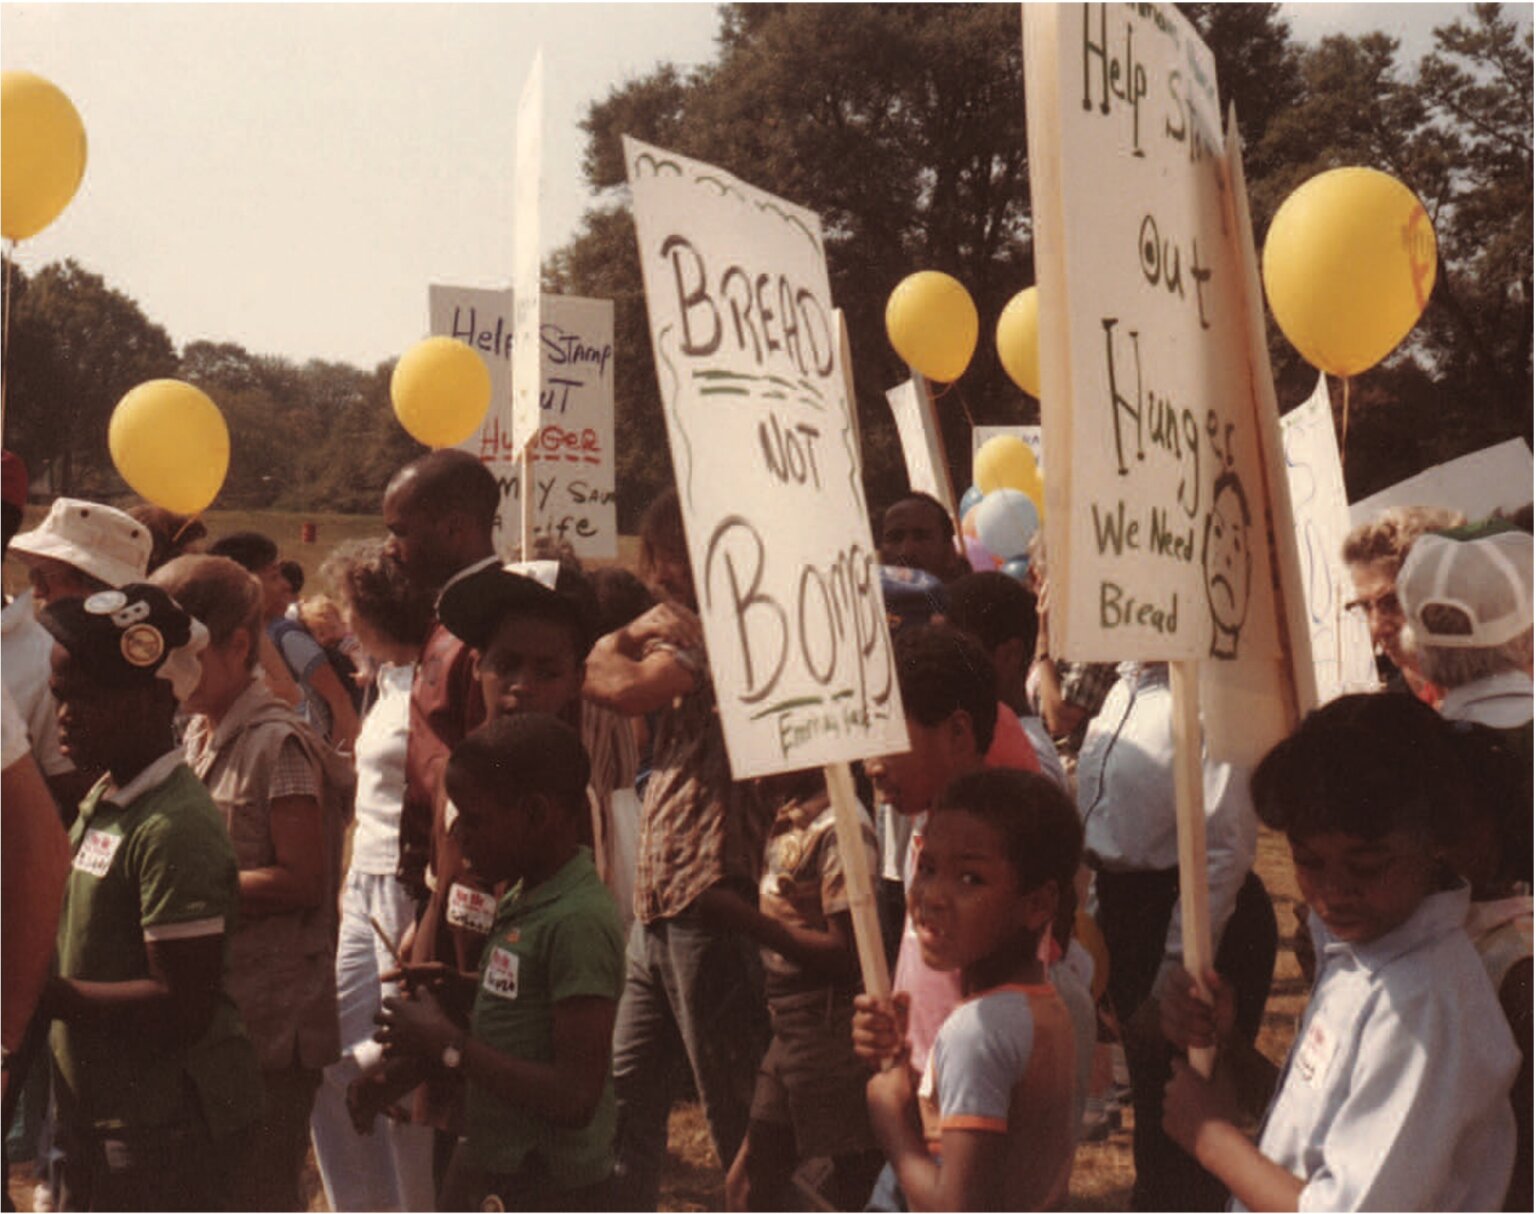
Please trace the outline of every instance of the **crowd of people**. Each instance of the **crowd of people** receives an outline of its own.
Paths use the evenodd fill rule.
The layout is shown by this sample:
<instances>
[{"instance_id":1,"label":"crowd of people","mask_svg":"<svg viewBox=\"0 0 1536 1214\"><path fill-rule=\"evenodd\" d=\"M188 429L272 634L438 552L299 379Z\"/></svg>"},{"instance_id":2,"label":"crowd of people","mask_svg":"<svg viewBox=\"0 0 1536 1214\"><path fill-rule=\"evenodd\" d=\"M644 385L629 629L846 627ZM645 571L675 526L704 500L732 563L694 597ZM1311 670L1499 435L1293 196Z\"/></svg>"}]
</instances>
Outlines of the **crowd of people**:
<instances>
[{"instance_id":1,"label":"crowd of people","mask_svg":"<svg viewBox=\"0 0 1536 1214\"><path fill-rule=\"evenodd\" d=\"M441 449L402 467L381 502L386 539L337 547L315 595L267 535L208 538L199 522L63 497L24 532L25 469L5 455L4 540L30 585L4 607L4 1041L7 1159L35 1159L37 1209L299 1210L309 1150L333 1210L657 1209L671 1104L689 1087L702 1105L730 1209L1042 1209L1067 1201L1079 1142L1102 1132L1122 1056L1134 1127L1135 1209L1530 1209L1532 535L1518 526L1425 509L1394 510L1352 532L1343 553L1388 680L1314 710L1255 767L1203 760L1213 969L1191 976L1182 959L1169 674L1161 663L1086 664L1053 653L1048 555L1036 537L1027 581L967 568L945 507L913 492L874 519L909 748L860 764L863 839L895 990L864 993L845 867L821 771L733 781L675 492L662 493L644 513L638 569L584 567L567 551L503 564L493 544L499 486L476 457ZM1282 927L1254 862L1260 821L1288 839L1303 900L1293 930L1311 994L1281 1068L1257 1050Z\"/></svg>"}]
</instances>

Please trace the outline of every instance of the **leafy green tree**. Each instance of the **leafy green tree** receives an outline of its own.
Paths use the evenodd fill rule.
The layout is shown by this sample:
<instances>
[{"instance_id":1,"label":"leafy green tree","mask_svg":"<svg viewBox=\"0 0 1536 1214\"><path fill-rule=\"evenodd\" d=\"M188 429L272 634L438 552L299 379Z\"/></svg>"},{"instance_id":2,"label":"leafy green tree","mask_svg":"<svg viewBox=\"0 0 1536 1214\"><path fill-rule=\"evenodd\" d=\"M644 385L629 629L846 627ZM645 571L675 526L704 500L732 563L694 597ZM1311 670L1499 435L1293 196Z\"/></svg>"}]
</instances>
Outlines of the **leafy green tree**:
<instances>
[{"instance_id":1,"label":"leafy green tree","mask_svg":"<svg viewBox=\"0 0 1536 1214\"><path fill-rule=\"evenodd\" d=\"M48 265L28 280L17 269L11 323L21 343L9 351L6 413L8 434L38 481L50 476L57 492L112 496L126 490L111 464L106 439L110 413L124 394L146 380L176 375L178 360L167 332L146 317L136 302L72 260Z\"/></svg>"}]
</instances>

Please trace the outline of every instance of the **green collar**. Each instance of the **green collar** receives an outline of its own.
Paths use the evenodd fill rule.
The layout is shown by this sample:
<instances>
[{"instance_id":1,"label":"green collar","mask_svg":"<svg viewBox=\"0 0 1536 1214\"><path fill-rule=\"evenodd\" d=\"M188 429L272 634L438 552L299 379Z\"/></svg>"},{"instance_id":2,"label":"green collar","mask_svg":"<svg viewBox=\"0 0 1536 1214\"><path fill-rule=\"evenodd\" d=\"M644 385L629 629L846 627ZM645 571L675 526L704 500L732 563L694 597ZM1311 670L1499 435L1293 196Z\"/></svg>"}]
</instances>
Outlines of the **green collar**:
<instances>
[{"instance_id":1,"label":"green collar","mask_svg":"<svg viewBox=\"0 0 1536 1214\"><path fill-rule=\"evenodd\" d=\"M521 882L514 885L502 898L497 908L496 924L515 918L553 902L596 873L591 848L581 844L574 856L551 877L526 892Z\"/></svg>"}]
</instances>

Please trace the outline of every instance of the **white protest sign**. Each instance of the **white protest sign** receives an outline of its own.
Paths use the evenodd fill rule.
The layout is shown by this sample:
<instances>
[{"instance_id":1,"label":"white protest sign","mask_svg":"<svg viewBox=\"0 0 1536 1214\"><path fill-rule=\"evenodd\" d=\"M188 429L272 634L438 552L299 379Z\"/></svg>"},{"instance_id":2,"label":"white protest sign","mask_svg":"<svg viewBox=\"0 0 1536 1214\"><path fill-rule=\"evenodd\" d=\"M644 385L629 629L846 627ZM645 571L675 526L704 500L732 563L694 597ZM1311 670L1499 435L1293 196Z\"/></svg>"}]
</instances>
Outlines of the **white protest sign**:
<instances>
[{"instance_id":1,"label":"white protest sign","mask_svg":"<svg viewBox=\"0 0 1536 1214\"><path fill-rule=\"evenodd\" d=\"M971 452L974 466L975 457L982 447L993 438L1003 436L1017 437L1027 444L1036 460L1037 465L1043 474L1045 465L1041 425L977 425L972 428Z\"/></svg>"},{"instance_id":2,"label":"white protest sign","mask_svg":"<svg viewBox=\"0 0 1536 1214\"><path fill-rule=\"evenodd\" d=\"M514 199L515 213L512 284L514 299L511 439L515 450L522 450L542 421L539 347L540 335L540 207L543 104L543 48L536 53L517 108Z\"/></svg>"},{"instance_id":3,"label":"white protest sign","mask_svg":"<svg viewBox=\"0 0 1536 1214\"><path fill-rule=\"evenodd\" d=\"M1046 527L1051 576L1053 647L1078 660L1275 658L1280 654L1243 277L1233 236L1213 57L1183 16L1166 5L1025 5L1027 114L1039 281L1043 427L1053 472L1046 480Z\"/></svg>"},{"instance_id":4,"label":"white protest sign","mask_svg":"<svg viewBox=\"0 0 1536 1214\"><path fill-rule=\"evenodd\" d=\"M819 217L712 167L625 137L624 146L660 391L720 715L734 776L743 779L908 749L908 742L846 398Z\"/></svg>"},{"instance_id":5,"label":"white protest sign","mask_svg":"<svg viewBox=\"0 0 1536 1214\"><path fill-rule=\"evenodd\" d=\"M886 397L896 424L907 469L910 489L928 494L940 502L951 515L955 514L957 506L936 421L922 385L914 378L888 390Z\"/></svg>"},{"instance_id":6,"label":"white protest sign","mask_svg":"<svg viewBox=\"0 0 1536 1214\"><path fill-rule=\"evenodd\" d=\"M1350 505L1350 521L1356 525L1370 520L1381 511L1396 506L1437 506L1461 511L1469 521L1482 520L1500 509L1509 514L1532 503L1532 452L1523 439L1517 437L1433 467Z\"/></svg>"},{"instance_id":7,"label":"white protest sign","mask_svg":"<svg viewBox=\"0 0 1536 1214\"><path fill-rule=\"evenodd\" d=\"M550 295L542 299L542 333L539 348L543 387L540 418L531 447L534 536L568 541L582 559L614 559L618 553L615 495L613 348L613 304L609 301ZM522 462L509 430L512 370L513 293L433 284L429 291L431 333L459 338L481 353L492 375L492 401L480 430L460 447L480 457L496 476L503 494L496 524L496 546L503 560L513 559L520 545Z\"/></svg>"},{"instance_id":8,"label":"white protest sign","mask_svg":"<svg viewBox=\"0 0 1536 1214\"><path fill-rule=\"evenodd\" d=\"M1379 685L1367 621L1343 609L1352 594L1352 584L1341 553L1350 526L1343 474L1325 376L1320 375L1317 389L1305 402L1281 418L1286 466L1291 492L1319 702L1324 703L1344 693L1375 690Z\"/></svg>"}]
</instances>

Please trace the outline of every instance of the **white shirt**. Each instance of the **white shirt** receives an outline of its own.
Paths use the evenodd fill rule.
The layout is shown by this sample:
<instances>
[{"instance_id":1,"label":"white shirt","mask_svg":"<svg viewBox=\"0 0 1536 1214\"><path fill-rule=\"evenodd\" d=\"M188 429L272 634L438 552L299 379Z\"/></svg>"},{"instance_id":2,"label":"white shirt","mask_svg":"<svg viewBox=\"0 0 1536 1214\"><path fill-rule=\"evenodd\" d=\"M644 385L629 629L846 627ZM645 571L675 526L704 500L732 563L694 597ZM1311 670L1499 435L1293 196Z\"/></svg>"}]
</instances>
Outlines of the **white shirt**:
<instances>
[{"instance_id":1,"label":"white shirt","mask_svg":"<svg viewBox=\"0 0 1536 1214\"><path fill-rule=\"evenodd\" d=\"M1058 751L1042 719L1034 715L1018 715L1019 723L1039 760L1041 773L1051 779L1063 792L1070 792L1065 770Z\"/></svg>"},{"instance_id":2,"label":"white shirt","mask_svg":"<svg viewBox=\"0 0 1536 1214\"><path fill-rule=\"evenodd\" d=\"M57 718L57 702L49 689L53 638L36 618L32 593L29 589L0 610L0 675L26 725L34 757L45 777L74 771L74 765L61 749Z\"/></svg>"},{"instance_id":3,"label":"white shirt","mask_svg":"<svg viewBox=\"0 0 1536 1214\"><path fill-rule=\"evenodd\" d=\"M404 790L411 687L416 664L398 665L385 663L377 673L378 697L361 724L354 751L358 778L355 804L356 822L351 860L351 871L376 875L394 875L397 866L399 847L399 828Z\"/></svg>"},{"instance_id":4,"label":"white shirt","mask_svg":"<svg viewBox=\"0 0 1536 1214\"><path fill-rule=\"evenodd\" d=\"M1506 671L1448 690L1442 703L1441 713L1448 720L1473 722L1500 729L1517 728L1530 722L1533 717L1533 682L1523 671Z\"/></svg>"},{"instance_id":5,"label":"white shirt","mask_svg":"<svg viewBox=\"0 0 1536 1214\"><path fill-rule=\"evenodd\" d=\"M1166 871L1178 867L1173 759L1172 700L1166 664L1123 663L1100 712L1091 722L1078 758L1077 803L1084 822L1085 852L1097 867L1112 872ZM1207 832L1207 865L1212 946L1214 951L1235 905L1237 894L1255 859L1258 826L1248 787L1250 771L1232 764L1204 762L1203 790ZM1182 960L1181 909L1176 902L1165 944L1166 960Z\"/></svg>"},{"instance_id":6,"label":"white shirt","mask_svg":"<svg viewBox=\"0 0 1536 1214\"><path fill-rule=\"evenodd\" d=\"M1319 961L1318 978L1259 1137L1259 1151L1307 1183L1297 1202L1299 1210L1494 1210L1502 1207L1515 1153L1515 1122L1508 1097L1521 1057L1481 963L1463 929L1470 897L1466 885L1427 897L1405 923L1373 942L1352 946L1333 937L1315 915L1310 922Z\"/></svg>"}]
</instances>

